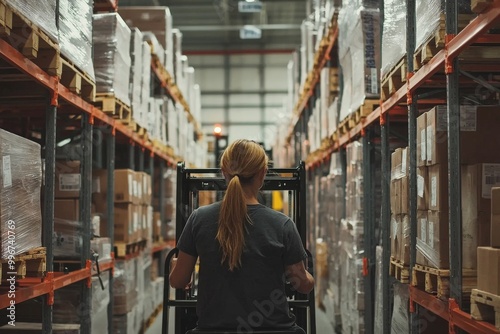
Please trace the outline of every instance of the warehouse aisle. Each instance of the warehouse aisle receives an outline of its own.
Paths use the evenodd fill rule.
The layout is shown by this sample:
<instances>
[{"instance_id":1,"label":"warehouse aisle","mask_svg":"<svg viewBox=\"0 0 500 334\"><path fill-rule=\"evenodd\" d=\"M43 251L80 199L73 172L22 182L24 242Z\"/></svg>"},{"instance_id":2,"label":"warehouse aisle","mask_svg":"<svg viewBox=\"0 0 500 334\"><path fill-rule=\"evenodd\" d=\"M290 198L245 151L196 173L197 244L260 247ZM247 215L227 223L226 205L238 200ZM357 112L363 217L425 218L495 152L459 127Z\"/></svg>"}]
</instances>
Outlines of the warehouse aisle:
<instances>
[{"instance_id":1,"label":"warehouse aisle","mask_svg":"<svg viewBox=\"0 0 500 334\"><path fill-rule=\"evenodd\" d=\"M316 334L331 334L335 332L328 317L320 308L316 308L316 321L317 329ZM144 334L161 334L162 320L160 315L149 329ZM173 327L169 333L169 334L173 334Z\"/></svg>"}]
</instances>

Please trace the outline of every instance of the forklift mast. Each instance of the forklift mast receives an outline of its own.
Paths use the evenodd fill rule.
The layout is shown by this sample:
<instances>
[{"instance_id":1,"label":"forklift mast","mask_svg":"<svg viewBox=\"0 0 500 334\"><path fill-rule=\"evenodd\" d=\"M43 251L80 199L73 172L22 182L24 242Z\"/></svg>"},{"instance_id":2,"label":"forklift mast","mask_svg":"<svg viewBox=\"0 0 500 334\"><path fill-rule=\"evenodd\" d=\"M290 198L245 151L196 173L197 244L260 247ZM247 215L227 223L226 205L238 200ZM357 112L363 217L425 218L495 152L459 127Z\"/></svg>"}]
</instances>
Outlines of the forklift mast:
<instances>
[{"instance_id":1,"label":"forklift mast","mask_svg":"<svg viewBox=\"0 0 500 334\"><path fill-rule=\"evenodd\" d=\"M177 167L176 212L176 241L177 243L191 213L200 206L200 192L216 192L216 198L221 199L226 188L226 182L219 169L214 168L204 169L187 169L184 162L180 162ZM287 214L296 224L303 245L308 255L308 264L307 268L313 275L313 260L311 254L307 249L306 206L306 179L304 162L300 162L299 166L295 168L269 168L261 190L262 195L277 191L288 192L288 201ZM175 311L175 334L184 334L189 330L195 327L197 319L195 310L196 302L196 284L188 291L181 289L175 289L175 299L170 299L168 277L172 258L177 255L179 249L175 248L168 255L165 261L165 283L162 334L168 334L169 310L172 306ZM296 317L296 323L310 334L316 334L315 325L315 309L314 290L307 295L291 291L287 291L290 307ZM272 203L261 203L270 207ZM272 198L272 196L264 196L264 198ZM195 277L193 282L197 282Z\"/></svg>"}]
</instances>

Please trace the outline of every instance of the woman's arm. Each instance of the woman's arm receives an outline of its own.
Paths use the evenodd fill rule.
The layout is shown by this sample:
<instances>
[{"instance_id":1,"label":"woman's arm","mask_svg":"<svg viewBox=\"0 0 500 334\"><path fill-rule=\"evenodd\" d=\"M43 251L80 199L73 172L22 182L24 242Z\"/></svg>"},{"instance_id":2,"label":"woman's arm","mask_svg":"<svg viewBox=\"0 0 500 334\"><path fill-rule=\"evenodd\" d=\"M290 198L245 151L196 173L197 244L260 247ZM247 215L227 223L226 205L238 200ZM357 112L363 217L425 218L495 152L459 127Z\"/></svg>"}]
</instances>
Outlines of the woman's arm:
<instances>
[{"instance_id":1,"label":"woman's arm","mask_svg":"<svg viewBox=\"0 0 500 334\"><path fill-rule=\"evenodd\" d=\"M186 287L190 283L192 275L197 258L186 253L179 250L179 252L176 263L172 271L169 276L169 280L171 287L178 289L182 289Z\"/></svg>"},{"instance_id":2,"label":"woman's arm","mask_svg":"<svg viewBox=\"0 0 500 334\"><path fill-rule=\"evenodd\" d=\"M314 287L314 279L310 273L305 269L304 262L300 260L300 262L290 265L286 266L286 273L285 271L286 276L290 282L292 288L300 293L306 294L310 292Z\"/></svg>"}]
</instances>

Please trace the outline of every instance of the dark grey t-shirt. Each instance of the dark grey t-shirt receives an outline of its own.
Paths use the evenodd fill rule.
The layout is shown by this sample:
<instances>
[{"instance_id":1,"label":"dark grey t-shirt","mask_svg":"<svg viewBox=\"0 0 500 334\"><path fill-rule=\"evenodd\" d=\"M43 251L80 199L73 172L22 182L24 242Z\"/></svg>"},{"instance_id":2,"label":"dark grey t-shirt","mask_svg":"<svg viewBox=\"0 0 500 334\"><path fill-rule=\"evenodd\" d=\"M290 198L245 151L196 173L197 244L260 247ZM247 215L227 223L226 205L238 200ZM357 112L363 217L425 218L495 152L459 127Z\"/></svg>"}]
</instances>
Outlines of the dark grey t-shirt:
<instances>
[{"instance_id":1,"label":"dark grey t-shirt","mask_svg":"<svg viewBox=\"0 0 500 334\"><path fill-rule=\"evenodd\" d=\"M241 267L230 272L226 263L221 264L221 252L216 237L220 202L195 210L190 217L177 245L180 250L190 255L200 258L198 299L197 304L198 328L233 328L244 331L249 331L254 328L287 328L295 324L295 316L290 313L285 293L285 266L297 263L305 259L307 255L302 245L295 223L288 217L263 205L248 205L248 214L254 224L247 224L248 235L246 235Z\"/></svg>"}]
</instances>

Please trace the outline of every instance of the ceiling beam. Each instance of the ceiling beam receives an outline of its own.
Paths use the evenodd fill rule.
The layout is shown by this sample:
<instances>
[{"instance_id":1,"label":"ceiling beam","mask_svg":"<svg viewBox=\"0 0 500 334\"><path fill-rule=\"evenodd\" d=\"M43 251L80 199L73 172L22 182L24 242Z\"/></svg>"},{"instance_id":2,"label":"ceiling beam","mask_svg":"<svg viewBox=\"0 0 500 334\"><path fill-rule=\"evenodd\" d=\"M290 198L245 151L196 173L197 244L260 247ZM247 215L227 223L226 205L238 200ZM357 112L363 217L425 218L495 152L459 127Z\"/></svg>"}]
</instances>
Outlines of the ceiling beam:
<instances>
[{"instance_id":1,"label":"ceiling beam","mask_svg":"<svg viewBox=\"0 0 500 334\"><path fill-rule=\"evenodd\" d=\"M187 25L189 26L175 26L183 32L194 31L238 31L245 26L242 25L228 25L224 26L218 25L191 25L193 26ZM256 25L254 26L262 30L285 30L300 29L301 25L299 24L265 24L261 25Z\"/></svg>"}]
</instances>

